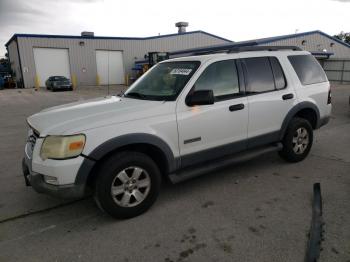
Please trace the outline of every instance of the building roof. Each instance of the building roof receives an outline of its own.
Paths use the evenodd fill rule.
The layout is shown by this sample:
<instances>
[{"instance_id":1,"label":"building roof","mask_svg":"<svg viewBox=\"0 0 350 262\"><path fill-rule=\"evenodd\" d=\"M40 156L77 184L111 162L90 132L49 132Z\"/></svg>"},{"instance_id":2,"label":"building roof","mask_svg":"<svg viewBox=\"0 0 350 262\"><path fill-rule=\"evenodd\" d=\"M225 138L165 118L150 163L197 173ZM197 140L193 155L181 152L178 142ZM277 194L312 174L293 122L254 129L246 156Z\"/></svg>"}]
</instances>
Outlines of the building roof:
<instances>
[{"instance_id":1,"label":"building roof","mask_svg":"<svg viewBox=\"0 0 350 262\"><path fill-rule=\"evenodd\" d=\"M319 30L313 30L315 31L311 31L300 33L292 34L279 36L264 38L257 39L251 40L256 42L259 44L266 44L278 41L292 38L305 36L313 34L320 34L325 37L330 39L345 46L350 48L350 45L345 42L342 41L323 32Z\"/></svg>"},{"instance_id":2,"label":"building roof","mask_svg":"<svg viewBox=\"0 0 350 262\"><path fill-rule=\"evenodd\" d=\"M144 37L120 37L98 36L85 36L63 35L59 35L37 34L14 34L10 39L5 45L6 47L15 39L19 37L45 38L59 38L68 39L96 39L117 40L147 40L164 38L178 36L196 34L202 34L225 41L229 42L229 43L233 42L233 41L201 30L199 30L195 31L186 32L179 34L179 33L160 35L156 36Z\"/></svg>"},{"instance_id":3,"label":"building roof","mask_svg":"<svg viewBox=\"0 0 350 262\"><path fill-rule=\"evenodd\" d=\"M192 49L180 50L170 52L170 55L197 54L211 52L216 52L222 50L226 50L232 48L247 46L262 45L267 45L267 44L282 40L309 35L314 34L319 34L347 47L350 48L350 45L319 30L315 30L313 31L305 32L301 33L285 35L265 38L255 39L244 41L233 42L225 44L216 45L208 47L190 48ZM312 54L318 56L330 56L335 54L328 51L328 53L313 51Z\"/></svg>"}]
</instances>

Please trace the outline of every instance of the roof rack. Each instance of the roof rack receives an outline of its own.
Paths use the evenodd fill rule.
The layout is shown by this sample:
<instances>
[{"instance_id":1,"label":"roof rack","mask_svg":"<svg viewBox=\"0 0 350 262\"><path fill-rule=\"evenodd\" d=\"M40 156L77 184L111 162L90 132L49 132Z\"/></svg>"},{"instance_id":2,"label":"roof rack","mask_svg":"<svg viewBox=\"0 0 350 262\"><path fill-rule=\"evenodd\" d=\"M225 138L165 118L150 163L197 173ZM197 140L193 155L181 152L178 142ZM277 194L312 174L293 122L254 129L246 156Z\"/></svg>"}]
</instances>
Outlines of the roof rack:
<instances>
[{"instance_id":1,"label":"roof rack","mask_svg":"<svg viewBox=\"0 0 350 262\"><path fill-rule=\"evenodd\" d=\"M272 51L287 50L298 51L302 51L302 49L296 46L245 46L241 47L234 47L228 50L227 53L243 52L252 51Z\"/></svg>"},{"instance_id":2,"label":"roof rack","mask_svg":"<svg viewBox=\"0 0 350 262\"><path fill-rule=\"evenodd\" d=\"M273 51L284 50L301 51L303 50L296 46L258 46L258 43L255 41L245 41L243 42L235 43L213 46L196 48L184 50L169 52L170 57L177 56L191 55L195 56L211 54L224 53L233 53L251 51Z\"/></svg>"},{"instance_id":3,"label":"roof rack","mask_svg":"<svg viewBox=\"0 0 350 262\"><path fill-rule=\"evenodd\" d=\"M267 46L247 45L243 45L239 46L239 45L235 46L233 45L230 45L226 46L221 46L210 48L210 47L199 50L196 52L192 52L194 56L211 54L224 53L236 53L240 52L257 51L272 51L287 50L298 51L302 51L302 49L296 46Z\"/></svg>"}]
</instances>

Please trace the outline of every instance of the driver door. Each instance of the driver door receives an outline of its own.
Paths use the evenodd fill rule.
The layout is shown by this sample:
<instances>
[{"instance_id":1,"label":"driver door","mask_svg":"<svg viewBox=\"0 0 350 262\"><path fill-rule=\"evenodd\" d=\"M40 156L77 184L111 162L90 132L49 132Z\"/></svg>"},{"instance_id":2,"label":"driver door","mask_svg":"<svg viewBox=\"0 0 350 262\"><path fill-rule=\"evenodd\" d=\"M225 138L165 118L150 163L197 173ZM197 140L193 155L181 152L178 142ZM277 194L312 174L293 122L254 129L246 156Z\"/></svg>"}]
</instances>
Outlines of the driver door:
<instances>
[{"instance_id":1,"label":"driver door","mask_svg":"<svg viewBox=\"0 0 350 262\"><path fill-rule=\"evenodd\" d=\"M188 95L197 90L213 90L215 99L215 103L211 105L192 106L182 105L177 105L177 120L179 136L179 145L181 160L181 166L186 167L222 157L246 149L248 113L248 106L247 99L242 93L236 60L225 60L215 62L206 67L195 83ZM181 100L180 103L186 103Z\"/></svg>"}]
</instances>

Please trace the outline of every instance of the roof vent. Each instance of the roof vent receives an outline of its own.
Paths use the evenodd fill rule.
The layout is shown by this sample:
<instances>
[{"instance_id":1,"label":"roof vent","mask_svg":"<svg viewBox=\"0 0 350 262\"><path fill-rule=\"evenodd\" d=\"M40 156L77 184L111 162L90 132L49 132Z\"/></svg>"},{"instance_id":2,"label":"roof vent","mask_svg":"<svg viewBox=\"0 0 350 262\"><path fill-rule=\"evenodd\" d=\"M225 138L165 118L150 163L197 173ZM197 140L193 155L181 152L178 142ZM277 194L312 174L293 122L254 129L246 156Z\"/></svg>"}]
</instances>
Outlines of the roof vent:
<instances>
[{"instance_id":1,"label":"roof vent","mask_svg":"<svg viewBox=\"0 0 350 262\"><path fill-rule=\"evenodd\" d=\"M178 22L174 25L177 27L178 27L178 33L181 34L186 32L186 27L188 27L189 23L187 22Z\"/></svg>"},{"instance_id":2,"label":"roof vent","mask_svg":"<svg viewBox=\"0 0 350 262\"><path fill-rule=\"evenodd\" d=\"M82 33L81 31L81 36L86 37L94 37L94 32L87 31L83 31Z\"/></svg>"}]
</instances>

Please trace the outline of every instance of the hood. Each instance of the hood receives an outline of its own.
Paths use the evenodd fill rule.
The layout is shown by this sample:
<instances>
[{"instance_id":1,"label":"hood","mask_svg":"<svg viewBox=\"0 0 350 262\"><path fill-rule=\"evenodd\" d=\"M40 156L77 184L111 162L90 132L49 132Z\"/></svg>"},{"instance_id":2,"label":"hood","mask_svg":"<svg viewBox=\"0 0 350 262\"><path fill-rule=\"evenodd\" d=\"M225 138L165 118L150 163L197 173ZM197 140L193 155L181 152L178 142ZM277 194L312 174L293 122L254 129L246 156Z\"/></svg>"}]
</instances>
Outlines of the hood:
<instances>
[{"instance_id":1,"label":"hood","mask_svg":"<svg viewBox=\"0 0 350 262\"><path fill-rule=\"evenodd\" d=\"M162 115L167 114L161 108L165 102L134 99L128 98L122 98L114 96L108 96L110 97L99 98L75 102L73 103L57 106L43 110L31 116L27 119L29 125L40 133L40 136L71 134L98 127L146 118L162 114Z\"/></svg>"}]
</instances>

